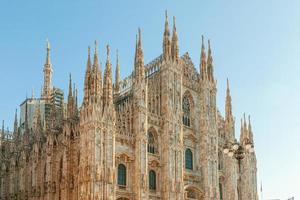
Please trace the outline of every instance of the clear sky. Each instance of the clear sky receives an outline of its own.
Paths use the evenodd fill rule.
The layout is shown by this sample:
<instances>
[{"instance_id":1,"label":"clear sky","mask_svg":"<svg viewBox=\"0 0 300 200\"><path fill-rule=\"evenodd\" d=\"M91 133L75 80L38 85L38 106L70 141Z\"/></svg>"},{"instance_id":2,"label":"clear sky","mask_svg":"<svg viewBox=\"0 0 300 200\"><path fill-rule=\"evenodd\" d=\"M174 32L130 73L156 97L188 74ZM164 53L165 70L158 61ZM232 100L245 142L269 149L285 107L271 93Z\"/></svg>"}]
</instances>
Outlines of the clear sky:
<instances>
[{"instance_id":1,"label":"clear sky","mask_svg":"<svg viewBox=\"0 0 300 200\"><path fill-rule=\"evenodd\" d=\"M66 0L6 1L2 0L0 8L0 119L5 119L9 126L12 127L14 111L24 99L26 94L30 95L33 87L39 96L43 78L42 69L45 59L45 40L49 39L52 46L52 61L54 69L54 84L66 90L68 83L68 74L71 72L79 90L80 100L82 96L84 73L87 55L87 46L98 40L101 62L105 60L105 44L111 44L112 62L115 63L115 50L119 49L121 68L121 77L127 76L133 68L135 37L138 26L142 29L143 46L146 64L162 52L162 37L165 8L169 11L169 21L174 14L177 18L177 26L181 54L188 51L197 67L199 66L199 61L201 34L211 39L213 51L216 76L218 80L218 104L220 111L224 113L226 78L230 80L234 114L236 118L236 134L239 135L240 119L243 113L251 114L253 128L255 136L255 146L258 159L259 185L262 179L265 199L276 198L287 199L290 195L300 199L300 128L299 124L300 104L300 83L299 79L300 69L300 3L296 0L263 0L241 1L235 0L219 1L215 0L207 1L153 0L149 1L113 0L108 1Z\"/></svg>"}]
</instances>

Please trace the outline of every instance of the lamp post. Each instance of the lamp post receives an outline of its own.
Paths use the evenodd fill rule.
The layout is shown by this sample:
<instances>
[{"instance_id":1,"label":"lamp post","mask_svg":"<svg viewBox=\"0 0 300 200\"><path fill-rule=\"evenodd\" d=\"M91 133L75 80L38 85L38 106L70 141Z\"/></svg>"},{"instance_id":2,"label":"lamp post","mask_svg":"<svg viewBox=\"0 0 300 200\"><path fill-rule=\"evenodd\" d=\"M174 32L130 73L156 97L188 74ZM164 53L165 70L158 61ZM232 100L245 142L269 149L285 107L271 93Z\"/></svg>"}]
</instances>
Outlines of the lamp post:
<instances>
[{"instance_id":1,"label":"lamp post","mask_svg":"<svg viewBox=\"0 0 300 200\"><path fill-rule=\"evenodd\" d=\"M241 160L243 160L244 159L246 154L249 153L253 153L254 151L254 144L249 140L245 140L247 141L243 142L244 144L239 143L239 142L235 139L234 143L230 143L225 144L223 151L224 154L232 158L233 157L238 161L239 171L239 177L238 182L240 187L241 181ZM242 200L241 196L241 192L239 188L238 195L238 199L241 200Z\"/></svg>"}]
</instances>

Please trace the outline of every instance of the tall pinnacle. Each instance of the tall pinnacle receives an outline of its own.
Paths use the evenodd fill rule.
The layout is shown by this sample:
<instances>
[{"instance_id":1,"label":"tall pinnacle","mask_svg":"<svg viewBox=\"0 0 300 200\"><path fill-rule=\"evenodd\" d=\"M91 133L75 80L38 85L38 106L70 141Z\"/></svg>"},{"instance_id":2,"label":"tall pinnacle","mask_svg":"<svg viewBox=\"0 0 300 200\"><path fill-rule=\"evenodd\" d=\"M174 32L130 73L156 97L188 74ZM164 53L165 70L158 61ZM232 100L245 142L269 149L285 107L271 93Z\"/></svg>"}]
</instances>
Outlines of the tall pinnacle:
<instances>
[{"instance_id":1,"label":"tall pinnacle","mask_svg":"<svg viewBox=\"0 0 300 200\"><path fill-rule=\"evenodd\" d=\"M107 46L107 54L105 70L104 75L104 79L103 94L103 98L104 102L102 102L106 105L108 105L112 104L112 73L110 59L109 53L110 55L110 49L108 44Z\"/></svg>"},{"instance_id":2,"label":"tall pinnacle","mask_svg":"<svg viewBox=\"0 0 300 200\"><path fill-rule=\"evenodd\" d=\"M135 82L138 83L142 80L143 80L145 75L144 64L144 57L142 47L141 30L139 27L138 31L138 35L136 49L135 66Z\"/></svg>"},{"instance_id":3,"label":"tall pinnacle","mask_svg":"<svg viewBox=\"0 0 300 200\"><path fill-rule=\"evenodd\" d=\"M14 127L14 134L17 134L18 130L18 124L17 113L17 109L15 110L15 114Z\"/></svg>"},{"instance_id":4,"label":"tall pinnacle","mask_svg":"<svg viewBox=\"0 0 300 200\"><path fill-rule=\"evenodd\" d=\"M171 55L171 50L170 33L169 28L168 17L167 10L165 13L165 25L163 39L163 56L165 60L169 60L169 59Z\"/></svg>"},{"instance_id":5,"label":"tall pinnacle","mask_svg":"<svg viewBox=\"0 0 300 200\"><path fill-rule=\"evenodd\" d=\"M72 91L73 93L72 86L72 76L70 72L69 77L69 88L68 95L68 99L69 101L71 97L72 99Z\"/></svg>"},{"instance_id":6,"label":"tall pinnacle","mask_svg":"<svg viewBox=\"0 0 300 200\"><path fill-rule=\"evenodd\" d=\"M204 37L202 34L202 38L201 53L200 66L200 70L201 80L205 80L207 76L207 72L206 59L206 55L204 43Z\"/></svg>"},{"instance_id":7,"label":"tall pinnacle","mask_svg":"<svg viewBox=\"0 0 300 200\"><path fill-rule=\"evenodd\" d=\"M29 145L29 129L28 114L28 105L26 101L25 110L25 120L24 124L25 128L23 136L24 137L23 141L25 146Z\"/></svg>"},{"instance_id":8,"label":"tall pinnacle","mask_svg":"<svg viewBox=\"0 0 300 200\"><path fill-rule=\"evenodd\" d=\"M98 44L96 40L95 42L95 45L94 56L93 71L95 73L97 73L99 69L98 53L98 46L97 48Z\"/></svg>"},{"instance_id":9,"label":"tall pinnacle","mask_svg":"<svg viewBox=\"0 0 300 200\"><path fill-rule=\"evenodd\" d=\"M2 120L2 127L1 134L2 132L2 137L3 139L5 135L4 132L4 120Z\"/></svg>"},{"instance_id":10,"label":"tall pinnacle","mask_svg":"<svg viewBox=\"0 0 300 200\"><path fill-rule=\"evenodd\" d=\"M245 113L243 114L244 120L244 129L246 132L248 127L247 126L246 115Z\"/></svg>"},{"instance_id":11,"label":"tall pinnacle","mask_svg":"<svg viewBox=\"0 0 300 200\"><path fill-rule=\"evenodd\" d=\"M47 49L46 61L44 65L44 70L43 68L44 76L44 84L42 97L45 98L49 99L52 91L52 75L53 71L50 56L50 49L51 51L50 44L50 43L47 39L46 51Z\"/></svg>"},{"instance_id":12,"label":"tall pinnacle","mask_svg":"<svg viewBox=\"0 0 300 200\"><path fill-rule=\"evenodd\" d=\"M214 80L213 71L213 61L211 49L210 40L208 40L208 51L207 64L207 68L208 78L211 82L212 81Z\"/></svg>"},{"instance_id":13,"label":"tall pinnacle","mask_svg":"<svg viewBox=\"0 0 300 200\"><path fill-rule=\"evenodd\" d=\"M95 50L94 55L93 72L93 77L92 75L93 80L91 80L93 83L94 88L92 89L94 92L95 98L95 102L99 102L101 98L100 95L101 95L102 85L102 74L99 63L98 54L98 44L96 40L95 42Z\"/></svg>"},{"instance_id":14,"label":"tall pinnacle","mask_svg":"<svg viewBox=\"0 0 300 200\"><path fill-rule=\"evenodd\" d=\"M75 91L75 86L73 91L72 84L72 77L70 73L69 78L69 88L68 95L67 110L67 117L71 117L73 116L74 106L74 95L73 95Z\"/></svg>"},{"instance_id":15,"label":"tall pinnacle","mask_svg":"<svg viewBox=\"0 0 300 200\"><path fill-rule=\"evenodd\" d=\"M231 98L229 85L229 81L227 78L227 84L226 97L226 101L225 116L226 122L232 122L233 120L232 111L232 107Z\"/></svg>"},{"instance_id":16,"label":"tall pinnacle","mask_svg":"<svg viewBox=\"0 0 300 200\"><path fill-rule=\"evenodd\" d=\"M120 86L119 88L120 77L120 73L119 58L118 51L117 49L116 56L116 64L115 79L115 91L118 92L119 92Z\"/></svg>"},{"instance_id":17,"label":"tall pinnacle","mask_svg":"<svg viewBox=\"0 0 300 200\"><path fill-rule=\"evenodd\" d=\"M179 50L178 37L176 27L176 19L174 15L173 20L173 28L172 43L171 49L172 59L177 62L179 58Z\"/></svg>"},{"instance_id":18,"label":"tall pinnacle","mask_svg":"<svg viewBox=\"0 0 300 200\"><path fill-rule=\"evenodd\" d=\"M89 87L90 83L91 69L91 62L90 51L90 47L88 47L88 57L86 67L85 77L84 86L84 102L83 102L84 104L88 103L89 95Z\"/></svg>"},{"instance_id":19,"label":"tall pinnacle","mask_svg":"<svg viewBox=\"0 0 300 200\"><path fill-rule=\"evenodd\" d=\"M249 142L253 143L253 135L251 123L250 116L249 114L248 119L248 132L249 136L248 136L250 141Z\"/></svg>"},{"instance_id":20,"label":"tall pinnacle","mask_svg":"<svg viewBox=\"0 0 300 200\"><path fill-rule=\"evenodd\" d=\"M51 48L50 43L47 39L46 51L47 49L46 62L45 64L47 65L51 65L51 61L50 54Z\"/></svg>"}]
</instances>

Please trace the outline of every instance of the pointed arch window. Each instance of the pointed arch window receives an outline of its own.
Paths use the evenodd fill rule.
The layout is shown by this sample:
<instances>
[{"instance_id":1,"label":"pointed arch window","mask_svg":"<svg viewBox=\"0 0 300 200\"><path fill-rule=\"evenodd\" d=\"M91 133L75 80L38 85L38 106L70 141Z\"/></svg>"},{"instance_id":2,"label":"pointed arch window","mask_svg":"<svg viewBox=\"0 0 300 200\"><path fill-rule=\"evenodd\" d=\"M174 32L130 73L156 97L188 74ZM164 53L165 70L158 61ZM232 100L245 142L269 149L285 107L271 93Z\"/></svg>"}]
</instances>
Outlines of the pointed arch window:
<instances>
[{"instance_id":1,"label":"pointed arch window","mask_svg":"<svg viewBox=\"0 0 300 200\"><path fill-rule=\"evenodd\" d=\"M190 127L190 102L188 98L189 97L184 96L183 99L182 105L183 115L182 120L184 125Z\"/></svg>"},{"instance_id":2,"label":"pointed arch window","mask_svg":"<svg viewBox=\"0 0 300 200\"><path fill-rule=\"evenodd\" d=\"M188 148L187 150L186 148L185 155L185 168L191 170L193 170L193 155L192 151Z\"/></svg>"},{"instance_id":3,"label":"pointed arch window","mask_svg":"<svg viewBox=\"0 0 300 200\"><path fill-rule=\"evenodd\" d=\"M149 189L152 190L156 190L156 174L154 170L150 170L149 173Z\"/></svg>"},{"instance_id":4,"label":"pointed arch window","mask_svg":"<svg viewBox=\"0 0 300 200\"><path fill-rule=\"evenodd\" d=\"M148 153L150 153L155 154L156 152L156 145L154 136L152 132L148 132Z\"/></svg>"},{"instance_id":5,"label":"pointed arch window","mask_svg":"<svg viewBox=\"0 0 300 200\"><path fill-rule=\"evenodd\" d=\"M126 186L126 168L124 164L119 164L118 167L118 185L122 186Z\"/></svg>"}]
</instances>

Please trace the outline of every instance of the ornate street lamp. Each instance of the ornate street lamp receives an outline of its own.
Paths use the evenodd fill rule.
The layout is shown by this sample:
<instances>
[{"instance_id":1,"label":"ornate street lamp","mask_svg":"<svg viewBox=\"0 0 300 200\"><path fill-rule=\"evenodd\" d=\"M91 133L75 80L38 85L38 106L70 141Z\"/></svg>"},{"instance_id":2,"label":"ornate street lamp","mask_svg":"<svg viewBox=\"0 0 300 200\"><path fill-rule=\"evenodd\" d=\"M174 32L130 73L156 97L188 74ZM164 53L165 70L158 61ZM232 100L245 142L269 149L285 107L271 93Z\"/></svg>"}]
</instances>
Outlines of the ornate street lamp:
<instances>
[{"instance_id":1,"label":"ornate street lamp","mask_svg":"<svg viewBox=\"0 0 300 200\"><path fill-rule=\"evenodd\" d=\"M243 160L244 159L246 154L249 153L249 154L254 152L254 145L249 139L245 141L245 144L240 144L236 139L234 143L229 143L225 144L223 151L224 154L230 156L228 157L233 157L238 161L239 169L239 186L241 183L241 160ZM238 191L238 199L241 200L242 200L240 191L239 193Z\"/></svg>"}]
</instances>

